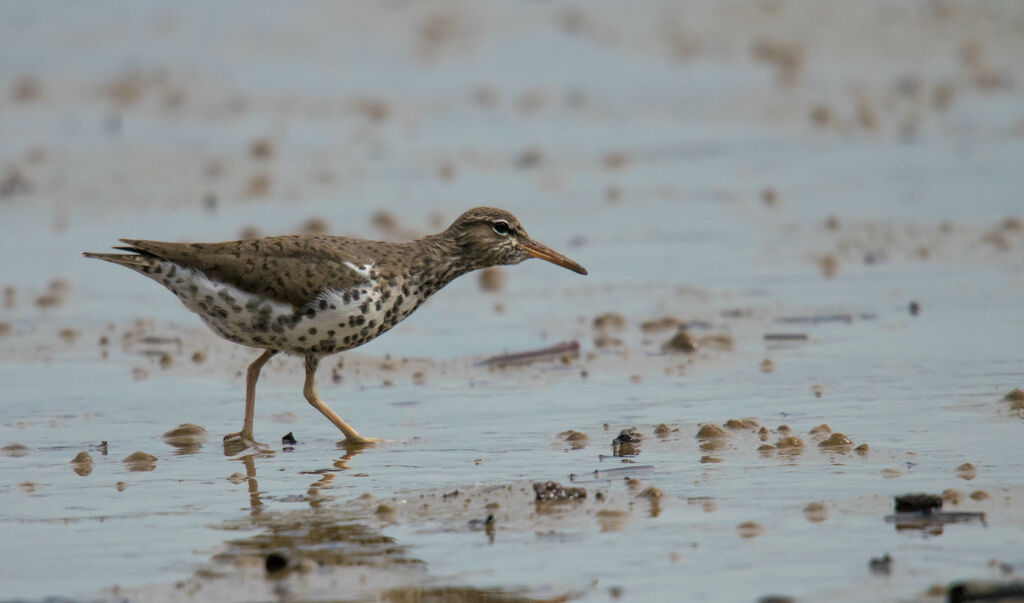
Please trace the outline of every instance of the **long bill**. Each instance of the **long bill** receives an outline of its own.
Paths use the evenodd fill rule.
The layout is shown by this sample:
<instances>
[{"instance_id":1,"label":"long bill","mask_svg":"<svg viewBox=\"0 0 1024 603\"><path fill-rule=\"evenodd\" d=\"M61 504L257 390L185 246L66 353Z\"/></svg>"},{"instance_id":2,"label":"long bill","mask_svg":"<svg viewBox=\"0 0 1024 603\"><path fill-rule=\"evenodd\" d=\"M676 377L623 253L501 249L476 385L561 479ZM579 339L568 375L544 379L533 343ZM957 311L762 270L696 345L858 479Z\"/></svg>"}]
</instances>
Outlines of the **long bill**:
<instances>
[{"instance_id":1,"label":"long bill","mask_svg":"<svg viewBox=\"0 0 1024 603\"><path fill-rule=\"evenodd\" d=\"M522 244L523 249L532 257L541 259L573 271L582 275L587 275L588 271L582 266L576 262L542 244L531 239Z\"/></svg>"}]
</instances>

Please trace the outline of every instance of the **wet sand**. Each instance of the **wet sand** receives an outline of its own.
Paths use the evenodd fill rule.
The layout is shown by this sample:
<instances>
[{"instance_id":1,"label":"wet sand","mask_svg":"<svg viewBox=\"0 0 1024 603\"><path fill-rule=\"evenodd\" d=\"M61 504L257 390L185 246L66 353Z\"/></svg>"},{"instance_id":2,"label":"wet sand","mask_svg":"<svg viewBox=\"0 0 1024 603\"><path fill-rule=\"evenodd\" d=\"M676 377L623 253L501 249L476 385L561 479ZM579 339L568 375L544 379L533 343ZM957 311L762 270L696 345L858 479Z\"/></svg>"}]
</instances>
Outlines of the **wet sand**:
<instances>
[{"instance_id":1,"label":"wet sand","mask_svg":"<svg viewBox=\"0 0 1024 603\"><path fill-rule=\"evenodd\" d=\"M268 3L249 13L139 4L117 11L68 6L55 15L28 4L0 8L8 66L0 76L0 526L0 577L5 597L116 600L755 600L774 593L802 601L945 600L948 585L961 579L1020 580L1022 402L1019 340L1024 331L1023 112L1017 100L1024 73L1023 13L1014 3L666 3L638 12L619 5L314 5L298 14ZM465 208L483 204L508 208L539 239L588 266L584 279L537 261L458 279L384 337L321 364L320 395L362 433L386 440L364 449L345 449L336 430L301 399L301 361L278 357L267 365L257 393L255 435L273 450L260 454L221 446L242 418L244 370L257 353L219 340L169 294L143 278L77 255L105 249L119 237L210 241L307 230L396 241L439 230ZM939 495L944 516L909 518L894 513L894 497L917 492ZM534 486L551 480L567 500L538 500Z\"/></svg>"}]
</instances>

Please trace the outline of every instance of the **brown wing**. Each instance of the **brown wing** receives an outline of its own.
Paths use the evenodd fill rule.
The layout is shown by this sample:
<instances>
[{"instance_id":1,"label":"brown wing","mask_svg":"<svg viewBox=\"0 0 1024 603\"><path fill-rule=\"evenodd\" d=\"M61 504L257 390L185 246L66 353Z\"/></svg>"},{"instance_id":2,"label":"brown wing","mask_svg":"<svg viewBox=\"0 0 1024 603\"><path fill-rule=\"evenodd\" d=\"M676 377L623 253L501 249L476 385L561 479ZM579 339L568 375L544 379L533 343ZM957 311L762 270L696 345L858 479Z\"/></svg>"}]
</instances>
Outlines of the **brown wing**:
<instances>
[{"instance_id":1,"label":"brown wing","mask_svg":"<svg viewBox=\"0 0 1024 603\"><path fill-rule=\"evenodd\" d=\"M184 267L202 271L210 278L230 284L242 290L301 307L313 300L325 289L343 289L356 286L365 281L365 277L344 262L359 263L357 258L348 259L344 257L344 245L339 246L334 237L303 235L295 235L217 243L175 243L128 239L119 239L130 246L126 250L158 257Z\"/></svg>"}]
</instances>

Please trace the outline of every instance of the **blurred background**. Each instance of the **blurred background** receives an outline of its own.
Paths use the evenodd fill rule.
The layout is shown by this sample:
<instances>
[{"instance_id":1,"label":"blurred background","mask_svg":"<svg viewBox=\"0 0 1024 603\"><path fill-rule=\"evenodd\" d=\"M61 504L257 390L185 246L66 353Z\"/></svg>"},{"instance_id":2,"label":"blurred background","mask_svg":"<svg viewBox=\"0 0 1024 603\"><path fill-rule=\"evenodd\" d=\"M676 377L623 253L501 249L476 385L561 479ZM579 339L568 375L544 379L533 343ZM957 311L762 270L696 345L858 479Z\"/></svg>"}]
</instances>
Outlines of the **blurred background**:
<instances>
[{"instance_id":1,"label":"blurred background","mask_svg":"<svg viewBox=\"0 0 1024 603\"><path fill-rule=\"evenodd\" d=\"M1024 4L1017 0L753 0L641 2L453 1L174 3L0 1L0 441L28 444L25 459L0 458L0 522L10 535L0 549L0 576L15 596L89 595L120 581L164 585L188 578L198 564L224 570L213 550L258 560L245 592L254 600L277 595L262 579L263 541L229 542L223 528L256 535L279 526L248 522L248 512L346 511L328 522L359 522L411 549L439 578L388 574L383 582L332 573L298 597L331 594L335 578L371 598L397 582L539 587L542 595L668 600L685 591L700 599L747 600L774 591L835 600L888 600L917 593L954 576L1002 576L1019 565L1020 493L1019 412L999 399L1019 384L1024 280ZM290 420L306 448L274 458L225 459L218 440L241 415L241 373L254 354L215 338L167 292L126 270L80 257L126 238L208 242L306 231L396 241L442 230L464 210L481 204L510 209L534 237L589 268L585 278L537 261L458 279L397 328L321 371L322 395L362 431L400 442L335 464L338 481L309 485L338 434L298 402L298 361L274 360L261 384L256 426L275 439ZM504 500L497 547L489 547L461 515L383 523L368 503L331 505L313 494L385 496L589 473L613 463L607 440L631 424L645 430L645 479L665 492L664 512L594 523L592 515L535 517ZM799 462L757 453L756 436L710 453L694 439L699 424L755 416L770 426L791 422L799 434L826 420L872 450L858 458L808 451ZM960 491L952 470L966 461L981 469L967 504L989 511L993 530L950 528L942 539L898 535L882 519L901 490ZM580 358L498 375L473 365L485 356L580 341ZM184 420L205 422L214 439L196 456L171 456L158 434ZM67 470L68 457L104 439L113 451L86 481ZM126 473L117 460L134 448L162 457L153 473ZM891 578L867 582L867 560L890 550L898 560ZM678 325L691 326L701 352L680 357L668 342ZM568 448L556 435L570 428L591 434L592 448ZM95 558L98 569L73 569L97 545L119 553ZM823 500L833 519L800 512L811 501ZM286 545L318 551L339 544L332 538ZM766 334L805 336L794 345L773 347ZM127 597L162 601L175 592L157 588ZM650 429L663 421L677 431L655 441ZM767 531L735 533L749 519ZM393 357L419 364L393 373ZM52 582L51 567L73 568ZM299 521L298 533L323 535Z\"/></svg>"}]
</instances>

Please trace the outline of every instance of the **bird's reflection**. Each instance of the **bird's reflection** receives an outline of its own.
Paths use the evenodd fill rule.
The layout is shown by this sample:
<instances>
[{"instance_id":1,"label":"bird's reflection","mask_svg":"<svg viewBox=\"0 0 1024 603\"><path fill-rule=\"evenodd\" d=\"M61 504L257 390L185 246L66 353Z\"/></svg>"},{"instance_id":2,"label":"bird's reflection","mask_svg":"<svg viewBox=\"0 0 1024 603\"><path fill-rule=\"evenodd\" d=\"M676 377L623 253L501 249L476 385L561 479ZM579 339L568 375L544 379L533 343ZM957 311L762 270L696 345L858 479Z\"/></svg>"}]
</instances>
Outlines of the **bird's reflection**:
<instances>
[{"instance_id":1,"label":"bird's reflection","mask_svg":"<svg viewBox=\"0 0 1024 603\"><path fill-rule=\"evenodd\" d=\"M329 489L333 484L337 472L349 470L349 464L355 456L365 451L367 445L348 445L344 442L340 442L338 446L344 453L330 464L333 468L299 472L316 475L317 479L309 485L305 498L311 508L318 509L323 503L333 501L334 497L324 495L323 491ZM270 450L263 450L239 456L234 456L249 449L244 444L240 445L225 442L224 449L225 456L232 456L236 460L243 463L249 496L250 514L254 516L260 513L264 506L258 484L256 466L258 458L270 458L274 456L274 452Z\"/></svg>"}]
</instances>

